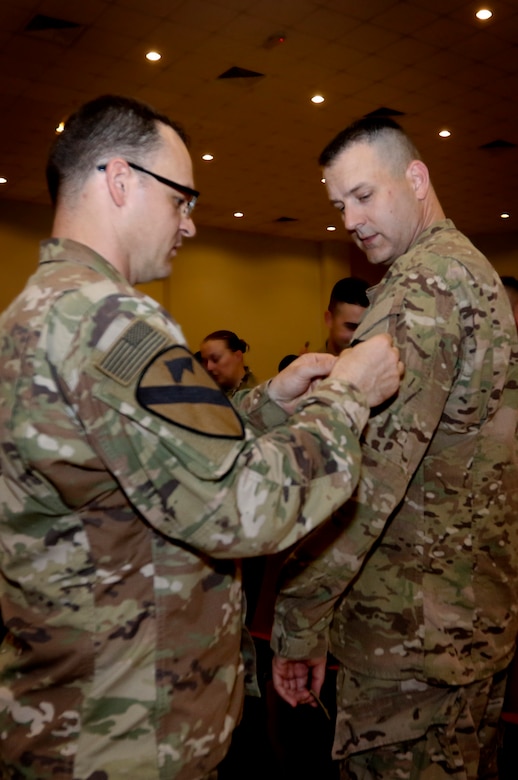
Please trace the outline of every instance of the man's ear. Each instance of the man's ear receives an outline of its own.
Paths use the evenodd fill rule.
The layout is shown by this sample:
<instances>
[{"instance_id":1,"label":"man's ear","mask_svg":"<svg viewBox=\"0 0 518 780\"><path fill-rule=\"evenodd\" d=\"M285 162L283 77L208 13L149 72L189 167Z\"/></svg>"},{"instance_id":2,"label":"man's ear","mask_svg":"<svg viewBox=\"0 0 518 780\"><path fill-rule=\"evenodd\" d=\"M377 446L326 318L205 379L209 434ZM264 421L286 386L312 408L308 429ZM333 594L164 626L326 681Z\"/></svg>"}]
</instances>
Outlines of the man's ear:
<instances>
[{"instance_id":1,"label":"man's ear","mask_svg":"<svg viewBox=\"0 0 518 780\"><path fill-rule=\"evenodd\" d=\"M332 313L328 310L326 310L324 314L324 318L325 324L328 329L331 327L332 321Z\"/></svg>"},{"instance_id":2,"label":"man's ear","mask_svg":"<svg viewBox=\"0 0 518 780\"><path fill-rule=\"evenodd\" d=\"M413 160L409 165L406 172L406 175L415 193L418 200L423 200L427 195L430 185L430 180L428 168L421 160Z\"/></svg>"},{"instance_id":3,"label":"man's ear","mask_svg":"<svg viewBox=\"0 0 518 780\"><path fill-rule=\"evenodd\" d=\"M130 183L131 172L129 166L123 159L116 158L109 161L106 167L105 173L108 190L115 205L119 207L123 206L127 200Z\"/></svg>"}]
</instances>

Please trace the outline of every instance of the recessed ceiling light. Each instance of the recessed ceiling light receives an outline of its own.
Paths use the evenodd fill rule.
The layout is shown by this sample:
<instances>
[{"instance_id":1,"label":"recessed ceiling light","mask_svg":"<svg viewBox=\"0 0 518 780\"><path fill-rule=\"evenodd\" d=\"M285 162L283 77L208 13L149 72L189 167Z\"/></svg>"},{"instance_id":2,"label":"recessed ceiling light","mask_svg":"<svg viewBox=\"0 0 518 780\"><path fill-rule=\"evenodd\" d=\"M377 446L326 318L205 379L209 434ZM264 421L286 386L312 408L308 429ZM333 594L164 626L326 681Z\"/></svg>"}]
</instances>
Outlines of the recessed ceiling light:
<instances>
[{"instance_id":1,"label":"recessed ceiling light","mask_svg":"<svg viewBox=\"0 0 518 780\"><path fill-rule=\"evenodd\" d=\"M58 134L62 133L64 129L65 125L65 124L62 120L55 129L55 132Z\"/></svg>"},{"instance_id":2,"label":"recessed ceiling light","mask_svg":"<svg viewBox=\"0 0 518 780\"><path fill-rule=\"evenodd\" d=\"M152 62L156 62L160 60L162 55L159 52L155 51L150 51L146 53L146 59L147 59Z\"/></svg>"},{"instance_id":3,"label":"recessed ceiling light","mask_svg":"<svg viewBox=\"0 0 518 780\"><path fill-rule=\"evenodd\" d=\"M318 104L323 103L325 99L322 95L317 95L319 94L315 95L311 98L311 102Z\"/></svg>"},{"instance_id":4,"label":"recessed ceiling light","mask_svg":"<svg viewBox=\"0 0 518 780\"><path fill-rule=\"evenodd\" d=\"M483 21L487 20L491 18L493 14L489 9L479 9L481 10L477 11L476 16L479 20L483 20Z\"/></svg>"},{"instance_id":5,"label":"recessed ceiling light","mask_svg":"<svg viewBox=\"0 0 518 780\"><path fill-rule=\"evenodd\" d=\"M327 226L326 230L332 232L332 231L336 231L336 227L334 226Z\"/></svg>"},{"instance_id":6,"label":"recessed ceiling light","mask_svg":"<svg viewBox=\"0 0 518 780\"><path fill-rule=\"evenodd\" d=\"M244 213L239 211L235 211L233 215L234 217L239 218L244 217Z\"/></svg>"},{"instance_id":7,"label":"recessed ceiling light","mask_svg":"<svg viewBox=\"0 0 518 780\"><path fill-rule=\"evenodd\" d=\"M445 138L450 137L452 132L446 129L442 129L444 130L439 131L439 136Z\"/></svg>"},{"instance_id":8,"label":"recessed ceiling light","mask_svg":"<svg viewBox=\"0 0 518 780\"><path fill-rule=\"evenodd\" d=\"M7 178L3 177L2 175L0 178L0 184L4 184L7 183Z\"/></svg>"},{"instance_id":9,"label":"recessed ceiling light","mask_svg":"<svg viewBox=\"0 0 518 780\"><path fill-rule=\"evenodd\" d=\"M510 218L510 213L508 212L502 212L500 215L500 216L502 219L506 219Z\"/></svg>"},{"instance_id":10,"label":"recessed ceiling light","mask_svg":"<svg viewBox=\"0 0 518 780\"><path fill-rule=\"evenodd\" d=\"M325 183L326 181L325 177L324 177L320 179L321 183Z\"/></svg>"},{"instance_id":11,"label":"recessed ceiling light","mask_svg":"<svg viewBox=\"0 0 518 780\"><path fill-rule=\"evenodd\" d=\"M211 154L207 153L202 155L202 159L205 161L210 161L214 159L214 156Z\"/></svg>"}]
</instances>

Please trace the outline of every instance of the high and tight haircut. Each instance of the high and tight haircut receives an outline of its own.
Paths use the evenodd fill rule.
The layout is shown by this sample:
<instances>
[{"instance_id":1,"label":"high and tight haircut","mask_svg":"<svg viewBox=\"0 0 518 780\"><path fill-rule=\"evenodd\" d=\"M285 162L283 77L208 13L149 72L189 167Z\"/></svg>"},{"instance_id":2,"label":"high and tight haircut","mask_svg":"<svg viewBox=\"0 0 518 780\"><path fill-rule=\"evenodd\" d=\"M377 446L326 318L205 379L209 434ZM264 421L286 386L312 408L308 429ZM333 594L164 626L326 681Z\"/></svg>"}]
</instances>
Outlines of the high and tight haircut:
<instances>
[{"instance_id":1,"label":"high and tight haircut","mask_svg":"<svg viewBox=\"0 0 518 780\"><path fill-rule=\"evenodd\" d=\"M346 277L336 282L332 289L329 302L328 309L332 314L339 303L346 303L356 305L366 308L370 305L367 295L367 291L370 285L364 280L357 277Z\"/></svg>"},{"instance_id":2,"label":"high and tight haircut","mask_svg":"<svg viewBox=\"0 0 518 780\"><path fill-rule=\"evenodd\" d=\"M54 207L62 191L72 194L79 189L98 164L104 164L116 156L138 163L145 161L145 156L159 148L162 142L159 130L159 123L171 127L187 145L188 139L182 127L150 106L136 99L115 95L104 95L84 104L68 118L63 131L56 137L49 152L46 173L49 194Z\"/></svg>"},{"instance_id":3,"label":"high and tight haircut","mask_svg":"<svg viewBox=\"0 0 518 780\"><path fill-rule=\"evenodd\" d=\"M412 160L421 160L421 155L401 126L395 121L388 117L366 116L354 122L338 133L332 141L322 151L319 158L319 165L324 168L330 166L341 153L348 147L359 142L365 142L370 144L382 142L388 146L390 152L389 156L393 169L402 174Z\"/></svg>"},{"instance_id":4,"label":"high and tight haircut","mask_svg":"<svg viewBox=\"0 0 518 780\"><path fill-rule=\"evenodd\" d=\"M210 340L219 340L224 341L226 345L232 352L241 351L244 353L249 350L249 346L247 342L237 336L237 334L229 330L222 330L224 329L212 332L203 339L203 343L204 343Z\"/></svg>"}]
</instances>

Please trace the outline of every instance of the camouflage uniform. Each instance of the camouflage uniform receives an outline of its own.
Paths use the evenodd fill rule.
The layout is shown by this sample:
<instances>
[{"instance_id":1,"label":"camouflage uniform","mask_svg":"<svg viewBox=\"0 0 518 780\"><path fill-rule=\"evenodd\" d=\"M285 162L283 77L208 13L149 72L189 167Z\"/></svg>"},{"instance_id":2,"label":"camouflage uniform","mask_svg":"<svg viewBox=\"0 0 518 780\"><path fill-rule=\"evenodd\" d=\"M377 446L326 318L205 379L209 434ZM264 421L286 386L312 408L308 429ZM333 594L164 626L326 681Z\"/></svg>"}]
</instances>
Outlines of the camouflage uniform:
<instances>
[{"instance_id":1,"label":"camouflage uniform","mask_svg":"<svg viewBox=\"0 0 518 780\"><path fill-rule=\"evenodd\" d=\"M242 391L252 389L258 385L258 380L249 368L248 366L245 366L245 373L242 378L238 386L227 391L224 393L230 398L234 398L236 394Z\"/></svg>"},{"instance_id":2,"label":"camouflage uniform","mask_svg":"<svg viewBox=\"0 0 518 780\"><path fill-rule=\"evenodd\" d=\"M21 295L1 317L0 398L0 607L8 632L0 653L0 776L36 780L118 780L129 777L141 780L192 780L208 775L224 756L243 703L243 666L240 653L241 586L234 558L275 551L291 544L323 520L349 496L359 475L359 434L369 414L364 395L342 381L327 379L290 419L269 399L264 385L249 392L242 407L247 426L185 346L181 329L154 301L136 292L112 266L86 247L71 241L54 239L43 243L41 264Z\"/></svg>"},{"instance_id":3,"label":"camouflage uniform","mask_svg":"<svg viewBox=\"0 0 518 780\"><path fill-rule=\"evenodd\" d=\"M288 568L277 610L273 647L280 655L295 659L324 656L328 646L343 666L338 693L339 711L333 756L343 759L356 752L418 738L430 725L454 722L452 703L443 696L488 679L507 667L512 657L518 626L517 470L514 452L518 378L516 337L506 296L492 267L448 219L425 230L411 249L392 264L381 283L370 292L371 305L358 329L359 340L380 332L390 332L400 349L406 372L396 401L373 414L364 433L360 481L353 497L309 542L302 542Z\"/></svg>"}]
</instances>

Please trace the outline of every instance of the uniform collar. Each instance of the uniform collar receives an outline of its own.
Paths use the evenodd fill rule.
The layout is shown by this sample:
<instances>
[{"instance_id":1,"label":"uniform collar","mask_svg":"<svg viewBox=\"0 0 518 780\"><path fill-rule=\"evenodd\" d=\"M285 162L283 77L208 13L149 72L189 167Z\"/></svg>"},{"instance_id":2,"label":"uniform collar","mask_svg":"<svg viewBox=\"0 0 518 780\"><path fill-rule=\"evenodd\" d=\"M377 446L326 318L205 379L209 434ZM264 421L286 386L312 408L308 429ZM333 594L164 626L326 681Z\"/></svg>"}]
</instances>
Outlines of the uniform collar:
<instances>
[{"instance_id":1,"label":"uniform collar","mask_svg":"<svg viewBox=\"0 0 518 780\"><path fill-rule=\"evenodd\" d=\"M127 284L127 279L110 263L99 254L86 245L71 239L54 237L49 239L43 240L40 244L40 257L39 261L40 265L55 262L71 262L83 265L117 282L123 281Z\"/></svg>"}]
</instances>

